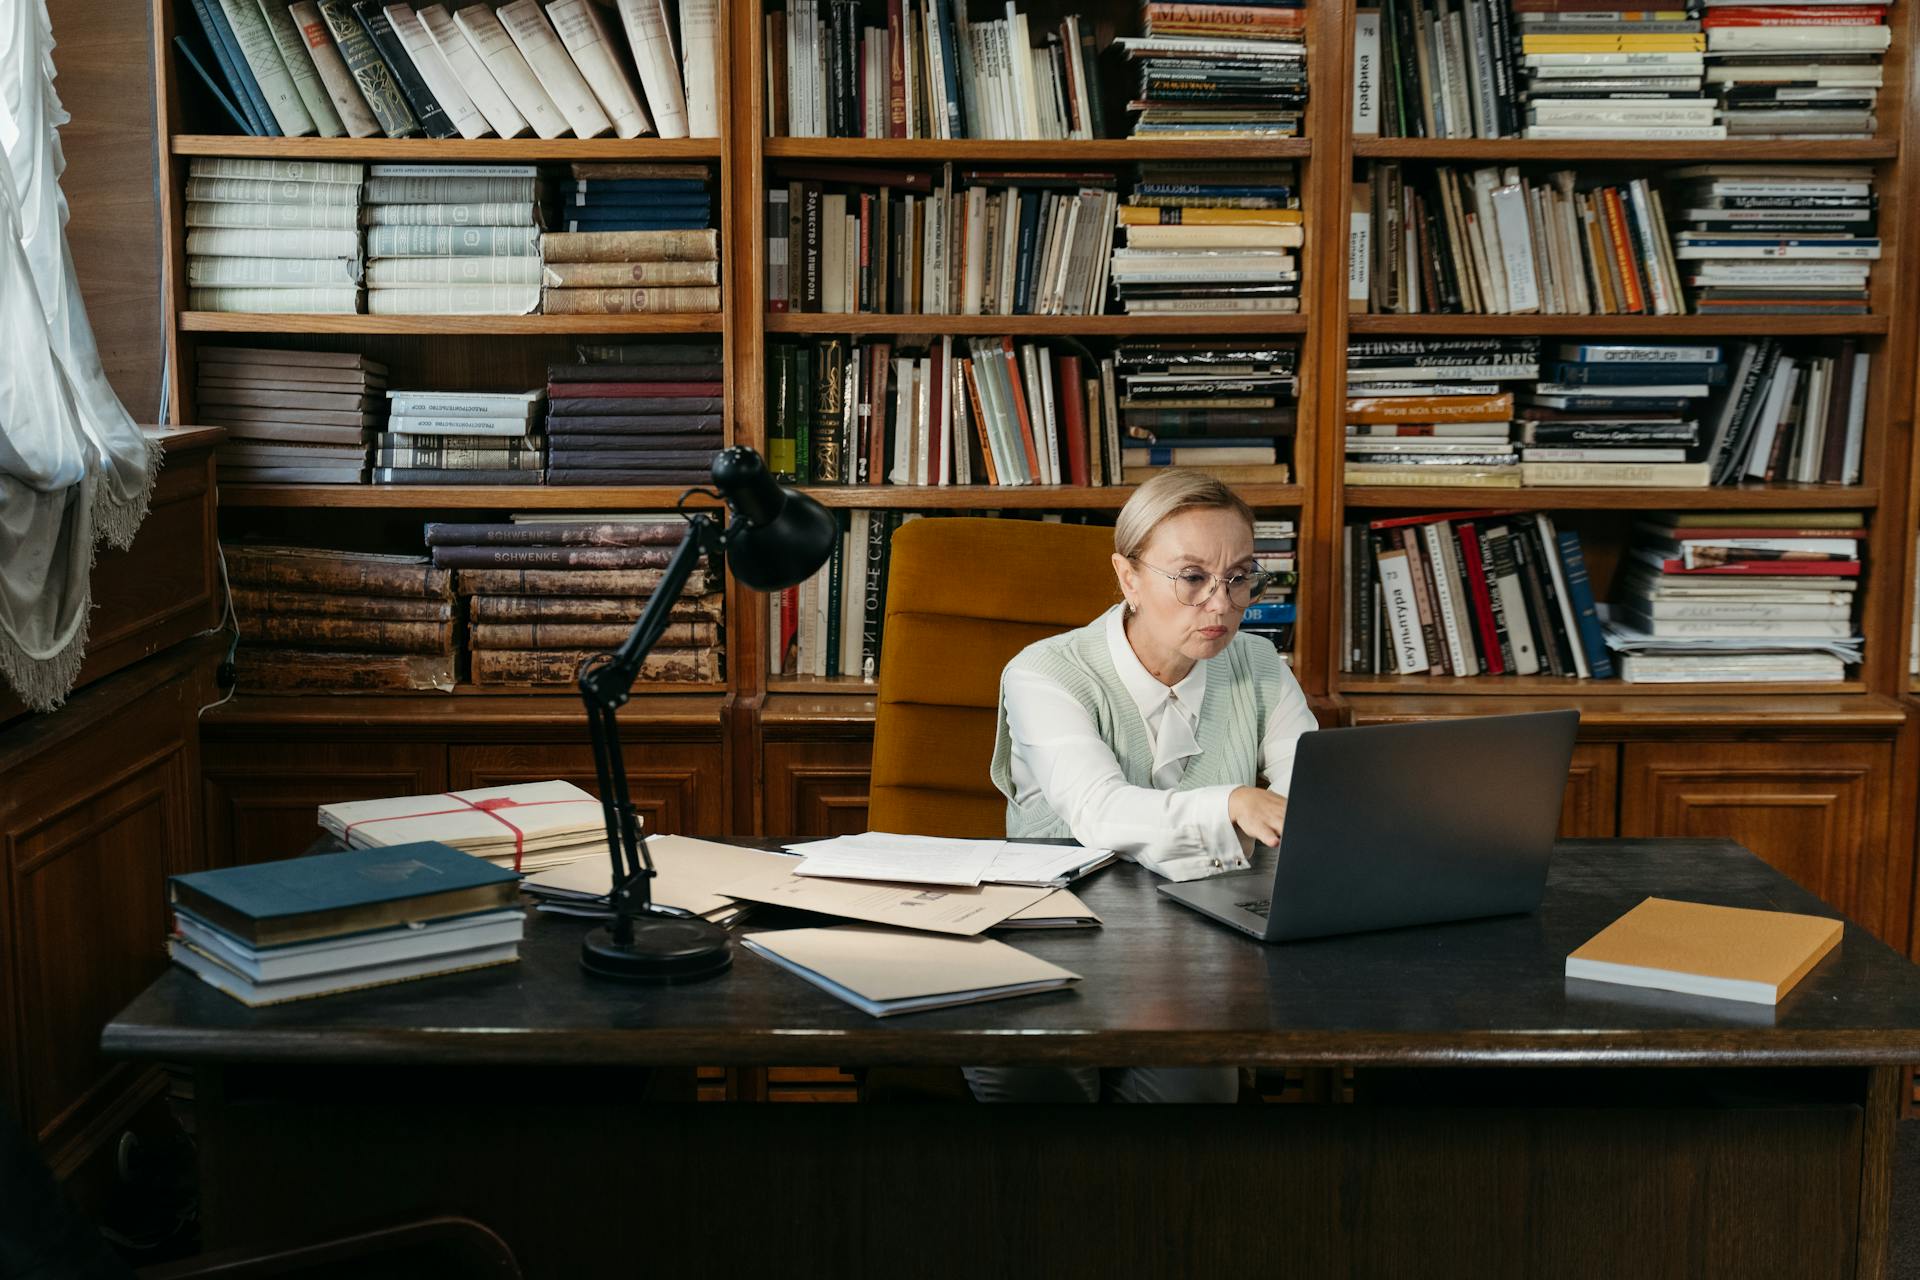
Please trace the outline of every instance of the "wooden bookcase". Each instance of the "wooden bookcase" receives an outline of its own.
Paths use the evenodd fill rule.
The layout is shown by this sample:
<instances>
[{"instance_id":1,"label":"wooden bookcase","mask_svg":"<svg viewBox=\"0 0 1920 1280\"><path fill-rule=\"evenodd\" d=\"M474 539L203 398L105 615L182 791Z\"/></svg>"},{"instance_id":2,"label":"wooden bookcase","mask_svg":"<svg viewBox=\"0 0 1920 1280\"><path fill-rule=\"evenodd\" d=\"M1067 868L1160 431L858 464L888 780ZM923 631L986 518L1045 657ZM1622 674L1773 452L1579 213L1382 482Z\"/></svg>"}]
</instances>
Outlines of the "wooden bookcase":
<instances>
[{"instance_id":1,"label":"wooden bookcase","mask_svg":"<svg viewBox=\"0 0 1920 1280\"><path fill-rule=\"evenodd\" d=\"M1131 336L1273 335L1300 343L1299 418L1291 483L1242 489L1260 512L1297 521L1300 577L1294 670L1329 725L1576 704L1587 714L1566 820L1570 834L1734 834L1904 945L1912 912L1916 794L1906 656L1919 467L1911 439L1920 333L1920 125L1920 35L1908 2L1893 6L1878 138L1863 141L1567 142L1355 138L1350 131L1352 0L1307 0L1310 100L1302 138L1276 141L875 141L767 136L762 4L734 0L725 7L721 138L689 141L256 139L195 133L209 121L186 118L169 42L186 0L153 0L175 420L192 421L193 352L205 341L321 345L366 351L392 365L394 385L531 386L576 337L598 334L719 334L725 346L728 440L764 448L764 367L772 338L900 332L1074 337L1100 343ZM1659 508L1859 508L1871 522L1863 600L1866 661L1845 684L1812 686L1647 686L1545 679L1350 676L1338 673L1340 527L1369 513L1465 509L1488 504L1554 510L1580 531L1603 587L1634 511ZM195 155L434 160L708 159L718 168L725 311L710 317L424 317L229 315L186 311L181 199L188 160ZM770 166L783 160L1113 168L1157 158L1294 159L1299 165L1307 229L1298 317L1015 317L771 314L765 310L764 197ZM1350 192L1358 168L1370 161L1608 165L1651 170L1700 161L1866 163L1876 167L1885 253L1872 274L1872 314L1855 317L1588 317L1348 315L1345 262ZM1643 337L1853 336L1875 354L1862 484L1662 490L1343 487L1341 442L1346 341L1357 334ZM728 831L822 832L862 826L874 700L860 681L769 677L764 597L729 586L727 683L637 696L623 717L666 774L641 792L689 821L717 812ZM571 695L468 690L436 697L242 699L208 715L209 822L231 857L260 856L257 843L308 821L311 792L363 742L393 753L353 784L372 793L460 777L461 753L482 742L510 745L496 766L548 777L582 741ZM407 488L249 485L222 490L227 519L313 538L386 538L428 514L534 508L626 511L669 508L679 490L607 488ZM918 510L1117 510L1128 488L821 487L810 490L830 506ZM1021 7L1046 19L1072 10L1092 18L1102 38L1139 31L1137 0L1030 0ZM1797 786L1782 765L1812 745L1846 760L1847 777L1824 790ZM1674 770L1675 751L1731 782L1702 790ZM1892 796L1884 823L1860 816Z\"/></svg>"}]
</instances>

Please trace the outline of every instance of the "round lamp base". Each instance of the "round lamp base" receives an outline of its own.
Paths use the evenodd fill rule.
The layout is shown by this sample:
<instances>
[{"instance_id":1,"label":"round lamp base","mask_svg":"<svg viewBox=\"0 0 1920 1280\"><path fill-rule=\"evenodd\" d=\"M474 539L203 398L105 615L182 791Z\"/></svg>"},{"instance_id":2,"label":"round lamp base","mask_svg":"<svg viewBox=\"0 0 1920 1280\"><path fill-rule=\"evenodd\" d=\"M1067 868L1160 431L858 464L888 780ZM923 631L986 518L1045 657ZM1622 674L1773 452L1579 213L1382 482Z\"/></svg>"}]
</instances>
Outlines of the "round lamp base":
<instances>
[{"instance_id":1,"label":"round lamp base","mask_svg":"<svg viewBox=\"0 0 1920 1280\"><path fill-rule=\"evenodd\" d=\"M705 920L643 915L634 921L632 942L624 946L614 943L611 926L593 929L582 942L581 966L597 976L633 982L664 985L692 982L722 974L731 967L730 937L724 929Z\"/></svg>"}]
</instances>

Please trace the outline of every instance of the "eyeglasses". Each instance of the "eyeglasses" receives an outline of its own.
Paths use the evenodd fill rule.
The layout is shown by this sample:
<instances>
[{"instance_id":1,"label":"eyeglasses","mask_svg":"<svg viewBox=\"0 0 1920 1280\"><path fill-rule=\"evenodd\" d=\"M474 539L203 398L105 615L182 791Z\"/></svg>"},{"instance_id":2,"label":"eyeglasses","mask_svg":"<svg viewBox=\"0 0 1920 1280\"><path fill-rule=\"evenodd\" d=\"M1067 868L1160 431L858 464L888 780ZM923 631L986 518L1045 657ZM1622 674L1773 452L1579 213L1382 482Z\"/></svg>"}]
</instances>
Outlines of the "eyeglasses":
<instances>
[{"instance_id":1,"label":"eyeglasses","mask_svg":"<svg viewBox=\"0 0 1920 1280\"><path fill-rule=\"evenodd\" d=\"M1173 583L1176 598L1181 604L1196 608L1208 602L1220 586L1225 585L1229 602L1236 608L1244 609L1261 598L1272 583L1274 575L1264 571L1238 572L1224 578L1192 568L1186 569L1176 574L1146 563L1133 556L1135 563L1167 578Z\"/></svg>"}]
</instances>

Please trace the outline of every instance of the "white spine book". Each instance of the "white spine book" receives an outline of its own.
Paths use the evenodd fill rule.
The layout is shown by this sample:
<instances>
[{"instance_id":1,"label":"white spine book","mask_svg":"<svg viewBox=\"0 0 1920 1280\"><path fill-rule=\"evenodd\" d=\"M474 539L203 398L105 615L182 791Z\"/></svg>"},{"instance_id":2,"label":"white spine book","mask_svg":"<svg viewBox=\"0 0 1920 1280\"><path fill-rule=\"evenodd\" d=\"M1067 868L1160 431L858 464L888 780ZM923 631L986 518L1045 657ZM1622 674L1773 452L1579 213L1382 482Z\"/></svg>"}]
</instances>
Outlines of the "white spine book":
<instances>
[{"instance_id":1,"label":"white spine book","mask_svg":"<svg viewBox=\"0 0 1920 1280\"><path fill-rule=\"evenodd\" d=\"M496 80L443 4L435 4L419 10L420 20L451 73L466 91L477 109L497 135L503 138L519 137L529 131L531 126Z\"/></svg>"},{"instance_id":2,"label":"white spine book","mask_svg":"<svg viewBox=\"0 0 1920 1280\"><path fill-rule=\"evenodd\" d=\"M984 186L976 185L966 191L967 226L964 254L964 284L961 310L963 314L976 315L983 313L984 274L987 249L985 234L987 191Z\"/></svg>"},{"instance_id":3,"label":"white spine book","mask_svg":"<svg viewBox=\"0 0 1920 1280\"><path fill-rule=\"evenodd\" d=\"M336 287L296 287L274 288L232 287L192 288L188 289L188 308L197 311L276 313L319 313L344 314L357 312L361 290L351 286Z\"/></svg>"},{"instance_id":4,"label":"white spine book","mask_svg":"<svg viewBox=\"0 0 1920 1280\"><path fill-rule=\"evenodd\" d=\"M869 525L872 512L856 511L850 514L841 599L839 670L843 676L859 675L866 589Z\"/></svg>"},{"instance_id":5,"label":"white spine book","mask_svg":"<svg viewBox=\"0 0 1920 1280\"><path fill-rule=\"evenodd\" d=\"M929 461L932 402L932 360L929 355L915 361L915 395L909 461L912 483L921 486L929 485Z\"/></svg>"},{"instance_id":6,"label":"white spine book","mask_svg":"<svg viewBox=\"0 0 1920 1280\"><path fill-rule=\"evenodd\" d=\"M296 92L322 137L341 137L346 131L340 116L334 107L302 31L283 0L256 0L293 82Z\"/></svg>"},{"instance_id":7,"label":"white spine book","mask_svg":"<svg viewBox=\"0 0 1920 1280\"><path fill-rule=\"evenodd\" d=\"M187 263L189 285L195 287L330 287L354 286L360 283L360 264L352 259L324 258L214 257L195 255Z\"/></svg>"},{"instance_id":8,"label":"white spine book","mask_svg":"<svg viewBox=\"0 0 1920 1280\"><path fill-rule=\"evenodd\" d=\"M961 359L952 358L952 338L948 336L942 340L949 356L948 367L950 375L948 393L953 405L953 430L957 433L968 433L970 424L968 393ZM953 453L954 485L966 486L975 483L970 460L971 449L956 446Z\"/></svg>"},{"instance_id":9,"label":"white spine book","mask_svg":"<svg viewBox=\"0 0 1920 1280\"><path fill-rule=\"evenodd\" d=\"M316 134L316 125L304 104L266 18L255 0L218 0L242 55L283 135L291 137Z\"/></svg>"},{"instance_id":10,"label":"white spine book","mask_svg":"<svg viewBox=\"0 0 1920 1280\"><path fill-rule=\"evenodd\" d=\"M358 225L359 210L353 206L188 201L184 224L189 228L221 228L352 229Z\"/></svg>"},{"instance_id":11,"label":"white spine book","mask_svg":"<svg viewBox=\"0 0 1920 1280\"><path fill-rule=\"evenodd\" d=\"M1472 174L1472 192L1475 208L1474 224L1479 232L1476 248L1483 258L1477 265L1486 288L1487 312L1504 315L1510 311L1507 299L1504 260L1492 200L1493 189L1499 182L1497 169L1483 168ZM1417 262L1417 244L1410 241L1406 250L1405 260L1410 263Z\"/></svg>"},{"instance_id":12,"label":"white spine book","mask_svg":"<svg viewBox=\"0 0 1920 1280\"><path fill-rule=\"evenodd\" d=\"M619 0L619 10L659 138L688 138L689 122L685 91L663 0ZM820 136L819 122L815 120L809 136ZM808 96L817 99L817 85ZM809 49L817 47L810 38Z\"/></svg>"},{"instance_id":13,"label":"white spine book","mask_svg":"<svg viewBox=\"0 0 1920 1280\"><path fill-rule=\"evenodd\" d=\"M943 335L941 339L941 385L939 390L940 406L936 438L936 464L931 470L931 478L941 485L950 486L956 483L954 472L954 431L956 420L956 409L953 374L954 364L951 335Z\"/></svg>"},{"instance_id":14,"label":"white spine book","mask_svg":"<svg viewBox=\"0 0 1920 1280\"><path fill-rule=\"evenodd\" d=\"M316 71L348 135L355 138L380 136L384 133L368 107L331 36L314 0L299 0L288 8L298 27Z\"/></svg>"},{"instance_id":15,"label":"white spine book","mask_svg":"<svg viewBox=\"0 0 1920 1280\"><path fill-rule=\"evenodd\" d=\"M1754 27L1719 27L1708 30L1708 53L1713 54L1738 53L1785 53L1800 54L1881 52L1891 47L1892 31L1887 25L1840 26L1822 25L1793 25Z\"/></svg>"},{"instance_id":16,"label":"white spine book","mask_svg":"<svg viewBox=\"0 0 1920 1280\"><path fill-rule=\"evenodd\" d=\"M1495 564L1494 585L1501 602L1514 660L1513 671L1519 675L1532 675L1540 673L1541 665L1533 631L1526 610L1525 592L1511 548L1505 542L1514 535L1504 524L1488 531L1487 544L1498 546L1507 553Z\"/></svg>"},{"instance_id":17,"label":"white spine book","mask_svg":"<svg viewBox=\"0 0 1920 1280\"><path fill-rule=\"evenodd\" d=\"M1036 379L1039 389L1041 411L1038 416L1038 422L1043 423L1046 434L1045 451L1052 484L1067 483L1060 455L1060 431L1058 413L1055 401L1055 372L1054 357L1051 349L1036 346Z\"/></svg>"},{"instance_id":18,"label":"white spine book","mask_svg":"<svg viewBox=\"0 0 1920 1280\"><path fill-rule=\"evenodd\" d=\"M1352 133L1356 136L1378 136L1380 123L1379 100L1381 72L1381 15L1378 10L1364 9L1354 13L1354 80L1352 106Z\"/></svg>"},{"instance_id":19,"label":"white spine book","mask_svg":"<svg viewBox=\"0 0 1920 1280\"><path fill-rule=\"evenodd\" d=\"M1383 594L1383 616L1387 638L1392 646L1395 670L1403 675L1426 671L1430 664L1423 637L1419 626L1413 586L1412 571L1405 548L1391 548L1377 553L1378 575Z\"/></svg>"},{"instance_id":20,"label":"white spine book","mask_svg":"<svg viewBox=\"0 0 1920 1280\"><path fill-rule=\"evenodd\" d=\"M680 11L684 80L684 100L689 136L699 138L719 137L720 131L718 46L720 21L720 0L680 0Z\"/></svg>"},{"instance_id":21,"label":"white spine book","mask_svg":"<svg viewBox=\"0 0 1920 1280\"><path fill-rule=\"evenodd\" d=\"M1849 396L1841 484L1856 484L1860 481L1865 418L1871 356L1869 352L1862 350L1855 355ZM1916 610L1920 612L1920 600L1916 600Z\"/></svg>"},{"instance_id":22,"label":"white spine book","mask_svg":"<svg viewBox=\"0 0 1920 1280\"><path fill-rule=\"evenodd\" d=\"M612 131L612 123L596 102L592 91L542 11L537 0L515 0L495 11L541 86L578 137L591 138Z\"/></svg>"},{"instance_id":23,"label":"white spine book","mask_svg":"<svg viewBox=\"0 0 1920 1280\"><path fill-rule=\"evenodd\" d=\"M1532 241L1524 187L1516 183L1507 183L1493 189L1490 195L1502 257L1501 262L1506 292L1507 312L1513 314L1534 313L1540 311L1540 297L1532 250Z\"/></svg>"},{"instance_id":24,"label":"white spine book","mask_svg":"<svg viewBox=\"0 0 1920 1280\"><path fill-rule=\"evenodd\" d=\"M535 285L541 283L541 265L538 257L492 257L380 258L367 263L367 284L381 287L409 287L422 285L474 284Z\"/></svg>"},{"instance_id":25,"label":"white spine book","mask_svg":"<svg viewBox=\"0 0 1920 1280\"><path fill-rule=\"evenodd\" d=\"M462 137L467 139L482 138L491 131L491 124L477 107L444 57L417 13L407 3L385 5L383 11L396 36L401 42L427 87Z\"/></svg>"},{"instance_id":26,"label":"white spine book","mask_svg":"<svg viewBox=\"0 0 1920 1280\"><path fill-rule=\"evenodd\" d=\"M1771 455L1773 441L1782 420L1793 400L1793 393L1798 383L1800 371L1793 358L1782 356L1777 365L1747 453L1744 472L1748 478L1764 478L1767 463Z\"/></svg>"},{"instance_id":27,"label":"white spine book","mask_svg":"<svg viewBox=\"0 0 1920 1280\"><path fill-rule=\"evenodd\" d=\"M1037 473L1036 482L1044 486L1057 483L1051 464L1051 460L1044 438L1044 422L1035 366L1036 354L1033 344L1020 344L1015 347L1016 375L1020 380L1022 396L1028 408L1028 419L1035 434Z\"/></svg>"},{"instance_id":28,"label":"white spine book","mask_svg":"<svg viewBox=\"0 0 1920 1280\"><path fill-rule=\"evenodd\" d=\"M1454 581L1449 572L1445 546L1448 539L1442 522L1430 522L1419 527L1424 543L1426 561L1433 589L1431 605L1438 638L1444 643L1451 674L1469 675L1478 673L1478 663L1467 637L1461 633Z\"/></svg>"},{"instance_id":29,"label":"white spine book","mask_svg":"<svg viewBox=\"0 0 1920 1280\"><path fill-rule=\"evenodd\" d=\"M613 49L610 32L595 5L588 0L553 0L546 8L557 34L612 124L615 136L625 139L651 133L653 126Z\"/></svg>"},{"instance_id":30,"label":"white spine book","mask_svg":"<svg viewBox=\"0 0 1920 1280\"><path fill-rule=\"evenodd\" d=\"M492 9L485 5L467 5L453 13L453 20L500 88L539 138L549 140L569 131L568 120L548 96L508 32Z\"/></svg>"},{"instance_id":31,"label":"white spine book","mask_svg":"<svg viewBox=\"0 0 1920 1280\"><path fill-rule=\"evenodd\" d=\"M910 483L908 468L911 432L911 407L914 402L912 384L915 361L906 357L894 358L895 421L893 447L894 462L886 477L888 484L903 485Z\"/></svg>"},{"instance_id":32,"label":"white spine book","mask_svg":"<svg viewBox=\"0 0 1920 1280\"><path fill-rule=\"evenodd\" d=\"M250 229L201 229L188 231L186 251L189 255L277 258L312 258L321 257L355 259L360 256L360 233L353 229Z\"/></svg>"},{"instance_id":33,"label":"white spine book","mask_svg":"<svg viewBox=\"0 0 1920 1280\"><path fill-rule=\"evenodd\" d=\"M1350 311L1363 312L1368 310L1371 288L1370 275L1372 251L1371 243L1372 215L1362 192L1357 192L1350 215L1348 281L1348 302Z\"/></svg>"},{"instance_id":34,"label":"white spine book","mask_svg":"<svg viewBox=\"0 0 1920 1280\"><path fill-rule=\"evenodd\" d=\"M537 310L541 294L539 286L476 284L451 284L388 288L371 288L367 295L368 314L485 314L508 315L529 314Z\"/></svg>"}]
</instances>

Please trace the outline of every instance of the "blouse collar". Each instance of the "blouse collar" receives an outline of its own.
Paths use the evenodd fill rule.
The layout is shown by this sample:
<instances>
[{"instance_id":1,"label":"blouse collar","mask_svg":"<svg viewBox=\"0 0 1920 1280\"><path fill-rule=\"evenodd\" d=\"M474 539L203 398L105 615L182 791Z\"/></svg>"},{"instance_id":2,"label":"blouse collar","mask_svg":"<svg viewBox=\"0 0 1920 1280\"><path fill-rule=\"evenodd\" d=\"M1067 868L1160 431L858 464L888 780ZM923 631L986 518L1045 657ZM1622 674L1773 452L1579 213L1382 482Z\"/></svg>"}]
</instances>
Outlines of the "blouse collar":
<instances>
[{"instance_id":1,"label":"blouse collar","mask_svg":"<svg viewBox=\"0 0 1920 1280\"><path fill-rule=\"evenodd\" d=\"M1153 772L1157 774L1164 765L1202 754L1195 733L1206 689L1208 660L1196 661L1187 676L1171 687L1154 677L1138 659L1125 633L1123 604L1110 608L1105 619L1106 638L1113 667L1154 740Z\"/></svg>"}]
</instances>

